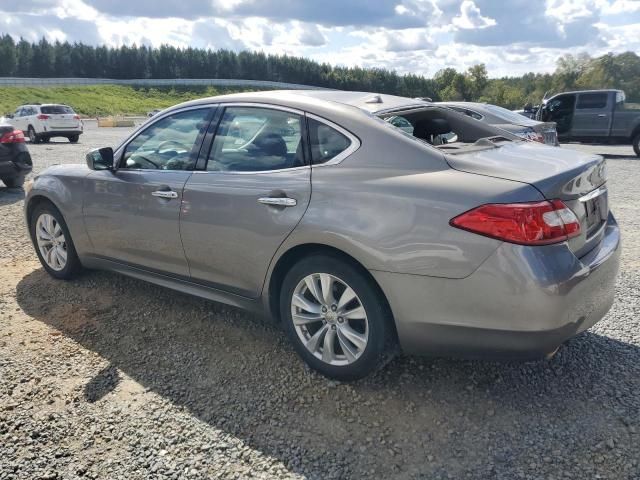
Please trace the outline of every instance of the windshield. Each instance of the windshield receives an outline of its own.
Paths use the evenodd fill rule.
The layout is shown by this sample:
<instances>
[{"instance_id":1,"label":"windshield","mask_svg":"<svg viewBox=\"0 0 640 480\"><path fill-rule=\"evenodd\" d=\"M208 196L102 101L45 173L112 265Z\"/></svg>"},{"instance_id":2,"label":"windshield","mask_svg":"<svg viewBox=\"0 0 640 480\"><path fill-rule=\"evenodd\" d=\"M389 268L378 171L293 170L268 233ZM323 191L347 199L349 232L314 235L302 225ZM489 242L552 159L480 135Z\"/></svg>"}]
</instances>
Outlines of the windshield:
<instances>
[{"instance_id":1,"label":"windshield","mask_svg":"<svg viewBox=\"0 0 640 480\"><path fill-rule=\"evenodd\" d=\"M49 106L42 106L40 111L44 114L75 114L72 108L68 106L62 105L51 105Z\"/></svg>"}]
</instances>

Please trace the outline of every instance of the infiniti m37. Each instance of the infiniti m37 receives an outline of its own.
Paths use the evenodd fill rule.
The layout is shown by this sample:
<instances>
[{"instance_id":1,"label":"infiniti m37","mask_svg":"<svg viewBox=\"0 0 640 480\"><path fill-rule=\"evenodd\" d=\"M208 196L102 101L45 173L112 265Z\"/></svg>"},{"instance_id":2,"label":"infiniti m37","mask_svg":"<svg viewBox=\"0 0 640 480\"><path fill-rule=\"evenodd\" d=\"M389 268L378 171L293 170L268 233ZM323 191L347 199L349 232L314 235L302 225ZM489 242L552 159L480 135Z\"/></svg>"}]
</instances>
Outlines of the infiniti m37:
<instances>
[{"instance_id":1,"label":"infiniti m37","mask_svg":"<svg viewBox=\"0 0 640 480\"><path fill-rule=\"evenodd\" d=\"M113 150L108 146L88 152L85 165L58 165L41 172L29 186L24 208L34 248L45 270L57 279L69 279L83 268L107 269L178 290L264 314L280 322L297 352L311 367L332 378L348 380L364 377L397 353L517 358L536 358L551 354L566 340L602 319L612 304L620 251L620 230L609 208L605 162L601 157L530 142L448 108L412 99L372 93L331 91L282 91L227 95L183 103L155 115ZM390 119L402 118L412 129L394 127Z\"/></svg>"}]
</instances>

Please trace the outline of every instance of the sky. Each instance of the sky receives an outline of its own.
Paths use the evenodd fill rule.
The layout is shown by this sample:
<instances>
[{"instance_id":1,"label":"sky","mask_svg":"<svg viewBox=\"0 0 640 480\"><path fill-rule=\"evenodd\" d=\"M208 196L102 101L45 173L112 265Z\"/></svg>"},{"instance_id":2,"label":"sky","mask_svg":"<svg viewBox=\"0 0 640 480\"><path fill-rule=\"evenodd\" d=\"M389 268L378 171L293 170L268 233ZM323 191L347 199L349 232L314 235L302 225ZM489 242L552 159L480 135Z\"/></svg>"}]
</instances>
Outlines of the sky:
<instances>
[{"instance_id":1,"label":"sky","mask_svg":"<svg viewBox=\"0 0 640 480\"><path fill-rule=\"evenodd\" d=\"M640 51L640 0L229 0L0 0L0 32L34 41L42 37L53 40L117 46L128 44L158 46L165 43L181 47L222 48L301 56L341 66L379 67L431 77L442 68L453 67L460 71L478 63L485 63L491 77L516 76L528 72L552 72L556 59L563 54L587 52L594 57L609 52Z\"/></svg>"}]
</instances>

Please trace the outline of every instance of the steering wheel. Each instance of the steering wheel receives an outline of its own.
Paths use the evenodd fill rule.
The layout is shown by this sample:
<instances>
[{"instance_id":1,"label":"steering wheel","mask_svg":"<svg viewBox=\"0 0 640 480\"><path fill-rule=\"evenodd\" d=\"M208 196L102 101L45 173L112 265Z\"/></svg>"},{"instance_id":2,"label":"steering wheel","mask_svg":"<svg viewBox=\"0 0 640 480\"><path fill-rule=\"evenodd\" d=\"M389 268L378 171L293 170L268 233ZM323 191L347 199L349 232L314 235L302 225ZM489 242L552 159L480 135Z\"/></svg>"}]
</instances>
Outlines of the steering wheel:
<instances>
[{"instance_id":1,"label":"steering wheel","mask_svg":"<svg viewBox=\"0 0 640 480\"><path fill-rule=\"evenodd\" d=\"M156 149L157 152L159 152L167 145L175 145L188 152L191 150L189 148L177 141L171 140L168 140L161 142Z\"/></svg>"},{"instance_id":2,"label":"steering wheel","mask_svg":"<svg viewBox=\"0 0 640 480\"><path fill-rule=\"evenodd\" d=\"M131 156L130 158L126 160L131 160L137 163L138 160L141 160L152 165L157 169L161 169L159 165L153 161L141 155L137 154ZM131 158L134 157L133 159Z\"/></svg>"}]
</instances>

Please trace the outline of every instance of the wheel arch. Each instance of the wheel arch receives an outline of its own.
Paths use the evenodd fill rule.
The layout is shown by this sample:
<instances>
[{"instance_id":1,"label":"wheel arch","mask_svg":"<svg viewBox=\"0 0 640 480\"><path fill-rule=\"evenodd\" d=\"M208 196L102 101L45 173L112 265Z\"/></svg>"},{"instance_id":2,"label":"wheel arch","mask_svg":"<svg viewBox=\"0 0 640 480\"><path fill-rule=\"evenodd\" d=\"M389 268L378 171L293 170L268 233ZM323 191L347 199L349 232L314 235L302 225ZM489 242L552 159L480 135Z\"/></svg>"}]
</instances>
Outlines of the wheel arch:
<instances>
[{"instance_id":1,"label":"wheel arch","mask_svg":"<svg viewBox=\"0 0 640 480\"><path fill-rule=\"evenodd\" d=\"M316 243L303 243L291 247L277 259L268 279L265 298L266 306L270 315L276 322L280 321L279 309L281 285L287 272L300 260L311 255L328 255L339 259L351 265L360 271L370 282L384 302L390 316L393 333L397 341L397 333L394 315L386 296L378 283L368 270L361 262L351 255L338 248L326 244Z\"/></svg>"}]
</instances>

